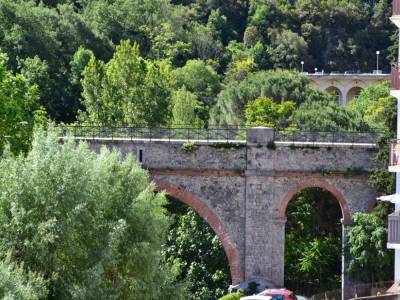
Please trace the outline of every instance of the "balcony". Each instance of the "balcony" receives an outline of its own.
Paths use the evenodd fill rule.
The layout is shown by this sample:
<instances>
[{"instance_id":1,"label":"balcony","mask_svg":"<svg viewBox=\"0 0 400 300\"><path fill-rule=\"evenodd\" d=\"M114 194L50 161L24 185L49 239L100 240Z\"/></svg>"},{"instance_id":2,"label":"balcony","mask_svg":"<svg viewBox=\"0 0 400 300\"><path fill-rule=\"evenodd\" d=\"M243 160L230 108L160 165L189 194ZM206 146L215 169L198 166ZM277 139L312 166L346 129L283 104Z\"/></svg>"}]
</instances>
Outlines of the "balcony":
<instances>
[{"instance_id":1,"label":"balcony","mask_svg":"<svg viewBox=\"0 0 400 300\"><path fill-rule=\"evenodd\" d=\"M391 21L398 27L400 27L400 0L393 0L392 5L392 14Z\"/></svg>"},{"instance_id":2,"label":"balcony","mask_svg":"<svg viewBox=\"0 0 400 300\"><path fill-rule=\"evenodd\" d=\"M400 90L400 72L398 64L392 64L391 73L391 86L392 90Z\"/></svg>"},{"instance_id":3,"label":"balcony","mask_svg":"<svg viewBox=\"0 0 400 300\"><path fill-rule=\"evenodd\" d=\"M393 16L400 15L400 0L393 0L392 5L392 14Z\"/></svg>"},{"instance_id":4,"label":"balcony","mask_svg":"<svg viewBox=\"0 0 400 300\"><path fill-rule=\"evenodd\" d=\"M400 142L398 139L397 141L393 141L390 145L389 164L389 172L400 172Z\"/></svg>"},{"instance_id":5,"label":"balcony","mask_svg":"<svg viewBox=\"0 0 400 300\"><path fill-rule=\"evenodd\" d=\"M389 215L388 220L388 243L387 247L390 249L400 249L400 211L397 211Z\"/></svg>"}]
</instances>

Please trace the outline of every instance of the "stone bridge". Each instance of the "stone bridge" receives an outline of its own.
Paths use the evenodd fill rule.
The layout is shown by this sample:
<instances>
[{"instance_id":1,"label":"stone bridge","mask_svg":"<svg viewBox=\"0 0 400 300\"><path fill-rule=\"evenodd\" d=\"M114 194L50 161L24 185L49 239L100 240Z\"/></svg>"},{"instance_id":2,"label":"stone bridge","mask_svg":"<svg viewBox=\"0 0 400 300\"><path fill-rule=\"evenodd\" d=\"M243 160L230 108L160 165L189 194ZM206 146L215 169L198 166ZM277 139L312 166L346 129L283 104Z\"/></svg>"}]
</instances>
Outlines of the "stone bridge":
<instances>
[{"instance_id":1,"label":"stone bridge","mask_svg":"<svg viewBox=\"0 0 400 300\"><path fill-rule=\"evenodd\" d=\"M369 86L377 85L385 81L390 81L390 74L374 73L361 73L351 74L329 73L318 72L316 73L304 73L309 79L311 85L329 93L334 93L340 105L345 105L355 98L365 89Z\"/></svg>"},{"instance_id":2,"label":"stone bridge","mask_svg":"<svg viewBox=\"0 0 400 300\"><path fill-rule=\"evenodd\" d=\"M229 262L233 284L243 280L261 276L279 286L284 285L284 259L286 208L288 204L296 194L304 189L317 187L327 190L335 196L341 207L343 218L344 230L355 212L368 212L375 204L375 193L368 185L368 173L374 165L372 158L376 150L375 144L368 143L320 143L282 142L274 141L274 130L266 128L253 128L248 130L247 141L231 143L224 142L196 141L192 144L188 144L183 141L110 138L84 138L96 152L103 146L119 149L122 153L136 155L143 166L148 169L158 190L163 191L190 206L209 223L221 241Z\"/></svg>"}]
</instances>

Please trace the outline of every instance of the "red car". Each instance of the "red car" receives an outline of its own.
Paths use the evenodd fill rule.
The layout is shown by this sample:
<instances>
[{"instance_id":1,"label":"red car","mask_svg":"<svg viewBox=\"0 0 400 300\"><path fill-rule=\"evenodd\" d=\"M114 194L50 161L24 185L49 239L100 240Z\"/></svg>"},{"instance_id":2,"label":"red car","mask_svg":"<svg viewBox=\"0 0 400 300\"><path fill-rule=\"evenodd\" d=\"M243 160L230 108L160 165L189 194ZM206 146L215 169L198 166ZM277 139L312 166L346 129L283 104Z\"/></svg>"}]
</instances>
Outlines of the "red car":
<instances>
[{"instance_id":1,"label":"red car","mask_svg":"<svg viewBox=\"0 0 400 300\"><path fill-rule=\"evenodd\" d=\"M258 295L271 296L273 300L297 300L297 299L296 295L292 291L285 289L267 289L262 292Z\"/></svg>"}]
</instances>

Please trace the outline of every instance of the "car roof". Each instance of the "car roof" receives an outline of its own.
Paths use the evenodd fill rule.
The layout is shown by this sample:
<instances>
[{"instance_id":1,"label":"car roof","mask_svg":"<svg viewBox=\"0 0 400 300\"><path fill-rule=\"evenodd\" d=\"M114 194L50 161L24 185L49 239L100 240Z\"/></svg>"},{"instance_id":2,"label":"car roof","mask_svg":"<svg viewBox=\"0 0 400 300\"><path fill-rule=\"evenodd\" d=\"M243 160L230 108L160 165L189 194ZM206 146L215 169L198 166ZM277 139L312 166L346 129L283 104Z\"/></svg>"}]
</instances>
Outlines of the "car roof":
<instances>
[{"instance_id":1,"label":"car roof","mask_svg":"<svg viewBox=\"0 0 400 300\"><path fill-rule=\"evenodd\" d=\"M241 297L240 300L272 300L272 297L268 296L258 295L252 295L254 296L249 296Z\"/></svg>"},{"instance_id":2,"label":"car roof","mask_svg":"<svg viewBox=\"0 0 400 300\"><path fill-rule=\"evenodd\" d=\"M269 294L276 295L274 294L289 295L294 293L290 290L284 289L267 289L263 291L259 294L265 295L263 294Z\"/></svg>"}]
</instances>

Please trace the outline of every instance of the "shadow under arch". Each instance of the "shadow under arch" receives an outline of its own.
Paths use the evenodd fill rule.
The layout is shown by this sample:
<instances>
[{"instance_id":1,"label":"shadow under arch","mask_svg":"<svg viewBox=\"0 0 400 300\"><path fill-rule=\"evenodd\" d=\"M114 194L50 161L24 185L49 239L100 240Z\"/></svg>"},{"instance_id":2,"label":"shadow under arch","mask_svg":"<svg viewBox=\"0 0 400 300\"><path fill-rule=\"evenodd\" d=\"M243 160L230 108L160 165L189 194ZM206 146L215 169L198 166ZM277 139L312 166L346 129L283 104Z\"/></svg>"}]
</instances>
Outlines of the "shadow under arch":
<instances>
[{"instance_id":1,"label":"shadow under arch","mask_svg":"<svg viewBox=\"0 0 400 300\"><path fill-rule=\"evenodd\" d=\"M337 101L339 104L343 104L343 94L341 90L337 87L333 85L332 85L328 87L324 90L328 93L334 93Z\"/></svg>"},{"instance_id":2,"label":"shadow under arch","mask_svg":"<svg viewBox=\"0 0 400 300\"><path fill-rule=\"evenodd\" d=\"M153 178L153 182L155 183L156 191L160 192L164 192L189 206L205 220L215 232L221 242L229 263L230 272L231 274L232 284L240 283L243 279L243 273L242 275L238 249L235 243L231 239L225 227L220 219L211 208L210 208L195 195L175 185L163 180L158 180Z\"/></svg>"},{"instance_id":3,"label":"shadow under arch","mask_svg":"<svg viewBox=\"0 0 400 300\"><path fill-rule=\"evenodd\" d=\"M355 85L347 91L346 98L346 104L358 97L359 95L365 88L360 85Z\"/></svg>"},{"instance_id":4,"label":"shadow under arch","mask_svg":"<svg viewBox=\"0 0 400 300\"><path fill-rule=\"evenodd\" d=\"M335 197L339 204L341 208L343 219L343 224L350 224L351 220L351 216L347 201L341 193L341 192L337 190L334 186L324 181L308 181L308 182L297 184L290 188L286 194L281 202L281 205L279 209L278 216L279 219L286 219L286 210L289 203L298 193L305 189L314 188L320 188L325 190L331 193Z\"/></svg>"}]
</instances>

